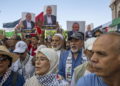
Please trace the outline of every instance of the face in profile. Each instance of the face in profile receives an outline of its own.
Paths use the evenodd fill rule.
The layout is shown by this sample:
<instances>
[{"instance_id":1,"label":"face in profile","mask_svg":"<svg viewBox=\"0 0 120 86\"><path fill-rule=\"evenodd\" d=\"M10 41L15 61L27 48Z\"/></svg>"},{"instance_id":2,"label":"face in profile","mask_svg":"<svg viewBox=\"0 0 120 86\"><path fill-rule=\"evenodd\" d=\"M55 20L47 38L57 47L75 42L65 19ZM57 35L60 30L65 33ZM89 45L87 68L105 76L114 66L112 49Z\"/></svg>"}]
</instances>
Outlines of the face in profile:
<instances>
[{"instance_id":1,"label":"face in profile","mask_svg":"<svg viewBox=\"0 0 120 86\"><path fill-rule=\"evenodd\" d=\"M36 74L41 75L43 75L49 72L50 67L50 63L48 59L45 55L41 53L37 53L35 59L36 57L35 64L35 70Z\"/></svg>"},{"instance_id":2,"label":"face in profile","mask_svg":"<svg viewBox=\"0 0 120 86\"><path fill-rule=\"evenodd\" d=\"M104 77L108 77L119 72L120 72L120 68L119 70L120 64L119 65L120 61L120 59L119 61L120 55L118 51L117 53L118 47L116 47L117 43L118 43L116 38L115 40L115 36L113 39L113 36L109 36L105 35L101 37L97 40L95 42L93 46L93 54L91 58L91 62L94 68L94 71L96 75Z\"/></svg>"},{"instance_id":3,"label":"face in profile","mask_svg":"<svg viewBox=\"0 0 120 86\"><path fill-rule=\"evenodd\" d=\"M72 30L75 31L79 31L80 27L78 23L74 23L72 27Z\"/></svg>"},{"instance_id":4,"label":"face in profile","mask_svg":"<svg viewBox=\"0 0 120 86\"><path fill-rule=\"evenodd\" d=\"M52 13L52 9L49 5L46 10L46 14L51 15Z\"/></svg>"}]
</instances>

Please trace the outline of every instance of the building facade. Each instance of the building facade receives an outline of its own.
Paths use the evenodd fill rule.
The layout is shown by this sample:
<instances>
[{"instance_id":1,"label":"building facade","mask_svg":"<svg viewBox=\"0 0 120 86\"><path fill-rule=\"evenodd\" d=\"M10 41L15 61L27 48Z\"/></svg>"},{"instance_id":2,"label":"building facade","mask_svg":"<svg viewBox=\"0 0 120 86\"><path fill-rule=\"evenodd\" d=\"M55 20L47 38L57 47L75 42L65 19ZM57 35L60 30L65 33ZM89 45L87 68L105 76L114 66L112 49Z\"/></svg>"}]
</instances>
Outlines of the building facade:
<instances>
[{"instance_id":1,"label":"building facade","mask_svg":"<svg viewBox=\"0 0 120 86\"><path fill-rule=\"evenodd\" d=\"M120 17L120 0L111 0L110 6L112 13L112 19L114 19Z\"/></svg>"}]
</instances>

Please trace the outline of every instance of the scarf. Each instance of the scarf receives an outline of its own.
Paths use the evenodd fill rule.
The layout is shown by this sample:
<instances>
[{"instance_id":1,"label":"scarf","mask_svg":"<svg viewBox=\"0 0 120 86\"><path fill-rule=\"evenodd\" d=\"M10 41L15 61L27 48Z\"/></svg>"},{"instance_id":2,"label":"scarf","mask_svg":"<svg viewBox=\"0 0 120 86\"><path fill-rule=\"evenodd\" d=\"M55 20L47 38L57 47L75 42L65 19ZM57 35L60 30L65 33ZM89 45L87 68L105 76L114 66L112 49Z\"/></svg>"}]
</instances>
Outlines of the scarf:
<instances>
[{"instance_id":1,"label":"scarf","mask_svg":"<svg viewBox=\"0 0 120 86\"><path fill-rule=\"evenodd\" d=\"M43 76L36 75L37 78L39 82L42 86L68 86L68 83L62 80L58 80L57 77L57 75L55 74L50 74L46 75L41 75Z\"/></svg>"},{"instance_id":2,"label":"scarf","mask_svg":"<svg viewBox=\"0 0 120 86\"><path fill-rule=\"evenodd\" d=\"M0 83L0 86L4 86L3 85L10 75L11 73L11 68L9 68L5 74L4 74L2 79Z\"/></svg>"},{"instance_id":3,"label":"scarf","mask_svg":"<svg viewBox=\"0 0 120 86\"><path fill-rule=\"evenodd\" d=\"M72 76L72 53L70 51L67 59L66 62L66 74L65 72L66 76L66 80L69 82L71 82Z\"/></svg>"}]
</instances>

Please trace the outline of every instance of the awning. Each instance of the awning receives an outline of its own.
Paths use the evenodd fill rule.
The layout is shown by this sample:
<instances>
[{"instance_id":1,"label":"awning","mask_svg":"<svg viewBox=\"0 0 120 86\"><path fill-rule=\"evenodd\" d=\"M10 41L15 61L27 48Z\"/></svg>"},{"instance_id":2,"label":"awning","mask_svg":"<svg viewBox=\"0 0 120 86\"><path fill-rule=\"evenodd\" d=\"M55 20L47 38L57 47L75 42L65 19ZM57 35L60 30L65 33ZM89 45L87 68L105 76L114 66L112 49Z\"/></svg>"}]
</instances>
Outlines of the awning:
<instances>
[{"instance_id":1,"label":"awning","mask_svg":"<svg viewBox=\"0 0 120 86\"><path fill-rule=\"evenodd\" d=\"M112 21L112 25L111 23L110 27L113 27L119 24L120 24L120 17L118 18L117 18L113 20Z\"/></svg>"}]
</instances>

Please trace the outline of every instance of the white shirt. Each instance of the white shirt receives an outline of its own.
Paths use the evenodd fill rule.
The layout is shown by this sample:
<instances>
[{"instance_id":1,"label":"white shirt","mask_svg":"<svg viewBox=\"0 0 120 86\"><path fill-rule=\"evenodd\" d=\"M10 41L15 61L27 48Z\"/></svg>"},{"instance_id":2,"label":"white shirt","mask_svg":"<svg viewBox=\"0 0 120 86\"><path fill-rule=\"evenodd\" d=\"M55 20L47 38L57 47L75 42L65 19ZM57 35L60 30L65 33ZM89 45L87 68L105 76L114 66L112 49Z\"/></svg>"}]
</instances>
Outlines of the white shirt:
<instances>
[{"instance_id":1,"label":"white shirt","mask_svg":"<svg viewBox=\"0 0 120 86\"><path fill-rule=\"evenodd\" d=\"M25 29L28 29L32 28L31 22L28 22L27 20L27 28Z\"/></svg>"},{"instance_id":2,"label":"white shirt","mask_svg":"<svg viewBox=\"0 0 120 86\"><path fill-rule=\"evenodd\" d=\"M52 21L51 16L47 16L47 22L48 24L52 24Z\"/></svg>"},{"instance_id":3,"label":"white shirt","mask_svg":"<svg viewBox=\"0 0 120 86\"><path fill-rule=\"evenodd\" d=\"M35 68L32 64L32 58L34 57L30 56L29 57L29 58L24 67L25 70L23 71L22 67L23 68L21 65L22 65L19 58L16 62L15 61L12 65L12 70L19 73L24 76L25 79L30 78L33 74L35 70ZM24 73L24 74L23 75L23 73Z\"/></svg>"}]
</instances>

